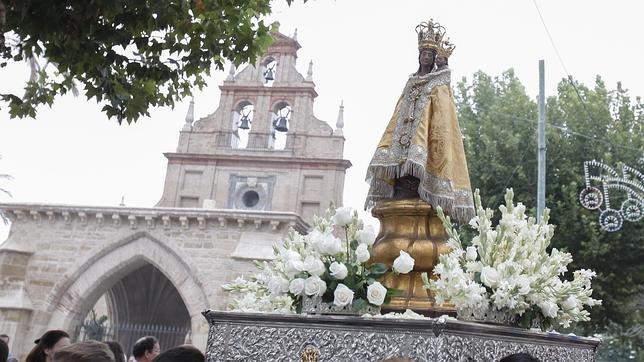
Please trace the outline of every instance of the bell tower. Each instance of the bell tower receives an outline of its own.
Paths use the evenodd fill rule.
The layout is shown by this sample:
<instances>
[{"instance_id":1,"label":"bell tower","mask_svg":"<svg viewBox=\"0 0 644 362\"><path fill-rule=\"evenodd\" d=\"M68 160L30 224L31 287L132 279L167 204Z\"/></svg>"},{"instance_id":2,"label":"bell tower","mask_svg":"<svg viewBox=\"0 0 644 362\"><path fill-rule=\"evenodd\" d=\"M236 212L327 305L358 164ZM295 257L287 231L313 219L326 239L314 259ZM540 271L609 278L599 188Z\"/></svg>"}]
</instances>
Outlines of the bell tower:
<instances>
[{"instance_id":1,"label":"bell tower","mask_svg":"<svg viewBox=\"0 0 644 362\"><path fill-rule=\"evenodd\" d=\"M168 164L163 196L157 205L162 207L240 209L256 211L279 211L296 213L309 223L314 214L322 214L331 201L341 206L345 173L352 163L343 159L343 106L340 107L336 129L332 129L327 123L316 118L313 112L314 99L318 97L312 77L312 61L305 77L296 70L297 52L300 46L296 39L274 30L274 40L264 55L253 64L248 64L239 72L232 66L227 78L220 87L221 93L218 108L210 115L195 121L192 103L175 152L165 154Z\"/></svg>"}]
</instances>

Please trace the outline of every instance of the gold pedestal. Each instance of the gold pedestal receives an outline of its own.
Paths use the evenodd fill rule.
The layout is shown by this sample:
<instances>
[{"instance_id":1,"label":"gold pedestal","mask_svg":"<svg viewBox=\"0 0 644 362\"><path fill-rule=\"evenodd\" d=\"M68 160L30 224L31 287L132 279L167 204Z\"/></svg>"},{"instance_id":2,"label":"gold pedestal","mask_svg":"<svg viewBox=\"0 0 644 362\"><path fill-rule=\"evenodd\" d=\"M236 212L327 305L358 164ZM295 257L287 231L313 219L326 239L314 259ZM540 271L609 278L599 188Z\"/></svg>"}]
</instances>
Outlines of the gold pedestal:
<instances>
[{"instance_id":1,"label":"gold pedestal","mask_svg":"<svg viewBox=\"0 0 644 362\"><path fill-rule=\"evenodd\" d=\"M390 272L384 276L382 281L385 286L403 291L402 296L393 297L388 305L383 305L383 310L396 311L402 311L410 309L426 315L433 316L455 312L453 308L436 305L433 297L429 291L423 288L421 274L426 271L430 277L434 267L438 262L439 255L450 252L446 242L448 238L442 223L433 207L421 199L381 200L372 210L372 215L380 220L380 231L373 248L371 261L383 263L391 267L394 261L400 254L400 250L405 251L416 260L413 270L407 274L397 274Z\"/></svg>"}]
</instances>

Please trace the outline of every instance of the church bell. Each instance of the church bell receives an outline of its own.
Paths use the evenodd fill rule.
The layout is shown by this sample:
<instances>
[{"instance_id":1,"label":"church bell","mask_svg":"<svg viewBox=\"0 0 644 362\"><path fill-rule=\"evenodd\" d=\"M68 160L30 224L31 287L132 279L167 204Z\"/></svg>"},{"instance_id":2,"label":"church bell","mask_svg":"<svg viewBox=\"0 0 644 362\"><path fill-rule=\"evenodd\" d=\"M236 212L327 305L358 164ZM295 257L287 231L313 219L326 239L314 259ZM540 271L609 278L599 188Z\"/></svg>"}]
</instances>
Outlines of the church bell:
<instances>
[{"instance_id":1,"label":"church bell","mask_svg":"<svg viewBox=\"0 0 644 362\"><path fill-rule=\"evenodd\" d=\"M276 131L283 132L287 132L288 130L288 124L287 126L288 121L286 117L282 116L279 117L279 118L274 121L274 127Z\"/></svg>"},{"instance_id":2,"label":"church bell","mask_svg":"<svg viewBox=\"0 0 644 362\"><path fill-rule=\"evenodd\" d=\"M272 68L268 68L264 73L264 77L267 82L270 81L274 80L274 77Z\"/></svg>"},{"instance_id":3,"label":"church bell","mask_svg":"<svg viewBox=\"0 0 644 362\"><path fill-rule=\"evenodd\" d=\"M250 120L247 115L243 115L240 122L241 122L238 128L241 129L246 130L250 129L249 122L250 124Z\"/></svg>"}]
</instances>

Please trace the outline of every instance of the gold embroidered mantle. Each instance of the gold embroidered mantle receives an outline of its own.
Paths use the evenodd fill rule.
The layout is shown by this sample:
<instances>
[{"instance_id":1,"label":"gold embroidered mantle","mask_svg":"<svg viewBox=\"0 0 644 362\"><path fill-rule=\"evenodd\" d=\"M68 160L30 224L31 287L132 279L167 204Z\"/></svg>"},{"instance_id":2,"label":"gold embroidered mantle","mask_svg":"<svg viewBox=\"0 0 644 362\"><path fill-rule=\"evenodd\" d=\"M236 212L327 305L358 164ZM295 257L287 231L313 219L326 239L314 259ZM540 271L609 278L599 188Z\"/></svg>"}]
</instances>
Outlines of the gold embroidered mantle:
<instances>
[{"instance_id":1,"label":"gold embroidered mantle","mask_svg":"<svg viewBox=\"0 0 644 362\"><path fill-rule=\"evenodd\" d=\"M450 84L450 69L445 69L422 76L411 75L396 106L392 117L380 141L368 168L366 179L370 187L365 205L366 209L373 207L378 200L393 198L394 179L406 176L414 176L420 180L418 191L421 198L433 206L440 205L451 218L460 224L467 223L474 215L473 201L467 165Z\"/></svg>"}]
</instances>

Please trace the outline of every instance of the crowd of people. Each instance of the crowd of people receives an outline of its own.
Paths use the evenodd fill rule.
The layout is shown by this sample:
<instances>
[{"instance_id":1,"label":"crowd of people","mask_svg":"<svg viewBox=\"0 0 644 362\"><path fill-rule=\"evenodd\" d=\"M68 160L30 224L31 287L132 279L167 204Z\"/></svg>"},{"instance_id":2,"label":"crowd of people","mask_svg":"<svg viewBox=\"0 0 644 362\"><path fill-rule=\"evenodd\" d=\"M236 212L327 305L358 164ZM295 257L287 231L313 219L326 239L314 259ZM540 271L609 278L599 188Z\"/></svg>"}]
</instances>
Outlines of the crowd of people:
<instances>
[{"instance_id":1,"label":"crowd of people","mask_svg":"<svg viewBox=\"0 0 644 362\"><path fill-rule=\"evenodd\" d=\"M191 345L183 345L171 348L161 352L161 347L158 340L152 336L145 336L136 341L132 349L130 358L127 357L120 344L115 341L102 342L96 341L87 341L72 343L69 334L61 330L49 330L38 339L34 341L35 345L26 358L26 362L162 362L205 362L205 356L200 350ZM19 362L10 352L8 347L9 337L3 333L0 337L0 362Z\"/></svg>"}]
</instances>

